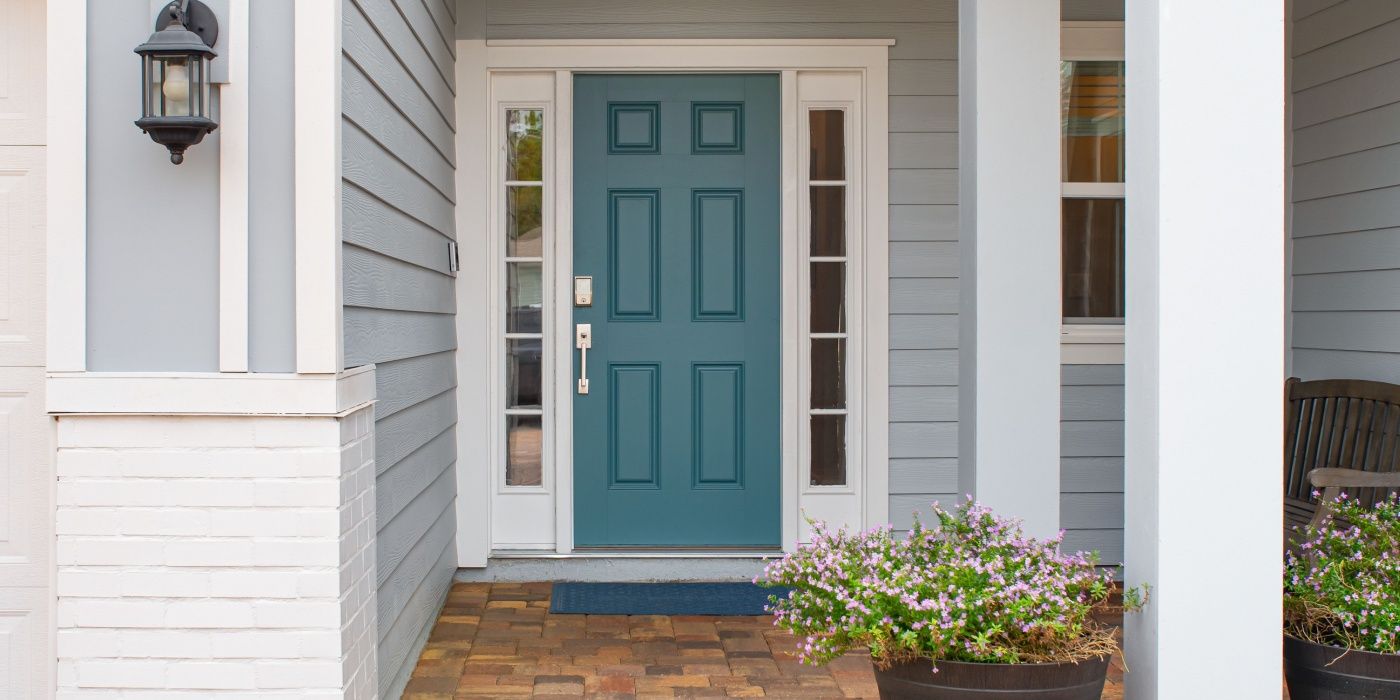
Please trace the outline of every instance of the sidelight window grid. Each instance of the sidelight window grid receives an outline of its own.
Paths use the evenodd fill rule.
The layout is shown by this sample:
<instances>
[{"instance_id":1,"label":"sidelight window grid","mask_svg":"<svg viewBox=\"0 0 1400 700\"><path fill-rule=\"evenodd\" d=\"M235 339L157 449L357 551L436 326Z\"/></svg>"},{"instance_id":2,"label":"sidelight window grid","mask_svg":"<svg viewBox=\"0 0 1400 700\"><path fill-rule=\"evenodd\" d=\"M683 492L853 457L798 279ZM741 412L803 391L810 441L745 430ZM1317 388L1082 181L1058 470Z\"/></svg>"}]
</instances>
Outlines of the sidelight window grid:
<instances>
[{"instance_id":1,"label":"sidelight window grid","mask_svg":"<svg viewBox=\"0 0 1400 700\"><path fill-rule=\"evenodd\" d=\"M545 366L546 350L547 250L548 194L545 190L546 170L546 111L543 105L507 105L500 112L498 181L501 185L495 196L500 213L493 234L499 246L497 351L502 357L498 409L502 417L496 429L504 442L497 473L501 487L510 490L540 490L547 487L548 399Z\"/></svg>"},{"instance_id":2,"label":"sidelight window grid","mask_svg":"<svg viewBox=\"0 0 1400 700\"><path fill-rule=\"evenodd\" d=\"M802 314L806 417L803 432L805 488L809 490L850 490L849 435L852 390L848 377L850 366L851 255L853 222L851 115L846 105L808 104L803 116L805 161L799 169L802 181L801 230L806 312Z\"/></svg>"}]
</instances>

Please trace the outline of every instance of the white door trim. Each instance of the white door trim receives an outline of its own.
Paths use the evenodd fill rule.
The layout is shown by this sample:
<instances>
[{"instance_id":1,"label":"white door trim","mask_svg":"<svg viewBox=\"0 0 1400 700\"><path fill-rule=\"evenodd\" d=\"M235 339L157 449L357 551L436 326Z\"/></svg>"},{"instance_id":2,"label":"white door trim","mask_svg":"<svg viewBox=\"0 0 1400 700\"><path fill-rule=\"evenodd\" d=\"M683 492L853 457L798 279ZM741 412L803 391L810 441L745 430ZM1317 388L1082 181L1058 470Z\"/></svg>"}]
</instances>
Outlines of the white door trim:
<instances>
[{"instance_id":1,"label":"white door trim","mask_svg":"<svg viewBox=\"0 0 1400 700\"><path fill-rule=\"evenodd\" d=\"M888 57L889 40L716 40L548 40L458 41L458 85L458 104L458 140L476 144L489 157L458 162L458 203L494 198L466 188L494 187L495 141L488 132L496 106L487 75L518 73L547 74L555 81L549 109L554 119L546 138L554 172L545 181L553 190L553 241L544 245L558 264L546 267L546 297L555 309L571 309L572 211L572 75L576 72L770 72L780 74L783 124L781 198L784 290L798 287L800 197L797 80L800 72L843 71L860 74L862 125L850 146L859 154L864 206L853 214L864 233L861 257L851 256L862 285L859 307L849 310L861 318L861 367L849 367L861 389L859 422L849 426L861 439L851 443L863 477L856 490L861 527L888 522ZM458 391L459 415L486 418L485 423L459 424L458 490L458 549L461 566L483 566L493 542L490 498L471 497L467 508L461 494L497 494L496 473L504 429L497 430L504 399L497 391ZM547 412L554 428L545 445L555 466L550 485L554 542L535 546L567 556L573 553L572 472L572 344L558 340L572 335L571 314L546 312L545 357ZM783 301L782 543L791 549L801 535L800 499L811 490L799 486L799 420L807 419L797 358L800 344L797 294L785 294ZM465 268L458 278L459 386L494 387L499 369L490 322L482 325L480 307L497 298L494 275L471 275ZM472 249L470 235L483 236L481 251L495 250L489 206L470 211L459 205L458 218L464 252Z\"/></svg>"}]
</instances>

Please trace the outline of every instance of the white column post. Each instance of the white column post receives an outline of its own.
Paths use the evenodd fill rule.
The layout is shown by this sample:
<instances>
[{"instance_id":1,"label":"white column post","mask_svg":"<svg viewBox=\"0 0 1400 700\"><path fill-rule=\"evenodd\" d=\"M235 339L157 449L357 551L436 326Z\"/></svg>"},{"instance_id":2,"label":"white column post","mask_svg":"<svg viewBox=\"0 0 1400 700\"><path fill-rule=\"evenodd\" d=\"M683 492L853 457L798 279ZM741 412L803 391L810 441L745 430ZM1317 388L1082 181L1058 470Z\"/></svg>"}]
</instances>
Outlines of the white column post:
<instances>
[{"instance_id":1,"label":"white column post","mask_svg":"<svg viewBox=\"0 0 1400 700\"><path fill-rule=\"evenodd\" d=\"M1212 0L1144 0L1128 3L1126 20L1128 159L1126 366L1126 577L1128 585L1151 584L1148 608L1126 620L1127 692L1134 699L1209 697L1277 699L1281 691L1281 465L1284 332L1284 4L1280 2L1219 3ZM1230 653L1210 652L1210 628L1227 627Z\"/></svg>"},{"instance_id":2,"label":"white column post","mask_svg":"<svg viewBox=\"0 0 1400 700\"><path fill-rule=\"evenodd\" d=\"M963 247L960 328L959 488L1004 514L1024 518L1028 533L1046 537L1059 531L1059 359L1060 297L1059 3L1016 0L960 0L960 240Z\"/></svg>"}]
</instances>

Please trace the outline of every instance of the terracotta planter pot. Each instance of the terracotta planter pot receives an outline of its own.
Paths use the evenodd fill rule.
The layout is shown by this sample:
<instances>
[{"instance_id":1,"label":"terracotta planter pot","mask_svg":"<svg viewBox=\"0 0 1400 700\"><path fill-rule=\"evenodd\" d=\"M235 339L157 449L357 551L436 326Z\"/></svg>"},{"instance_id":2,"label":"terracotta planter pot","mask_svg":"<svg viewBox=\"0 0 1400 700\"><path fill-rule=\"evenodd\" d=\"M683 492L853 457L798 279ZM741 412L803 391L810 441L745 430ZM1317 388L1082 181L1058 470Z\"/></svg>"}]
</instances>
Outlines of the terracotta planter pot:
<instances>
[{"instance_id":1,"label":"terracotta planter pot","mask_svg":"<svg viewBox=\"0 0 1400 700\"><path fill-rule=\"evenodd\" d=\"M875 669L881 699L888 700L1097 700L1102 696L1109 660L1105 658L1077 663L1045 664L1003 664L938 661L938 673L932 673L931 663L925 660L897 665L885 671Z\"/></svg>"},{"instance_id":2,"label":"terracotta planter pot","mask_svg":"<svg viewBox=\"0 0 1400 700\"><path fill-rule=\"evenodd\" d=\"M1284 670L1291 700L1400 700L1400 655L1348 650L1338 647L1315 644L1284 635Z\"/></svg>"}]
</instances>

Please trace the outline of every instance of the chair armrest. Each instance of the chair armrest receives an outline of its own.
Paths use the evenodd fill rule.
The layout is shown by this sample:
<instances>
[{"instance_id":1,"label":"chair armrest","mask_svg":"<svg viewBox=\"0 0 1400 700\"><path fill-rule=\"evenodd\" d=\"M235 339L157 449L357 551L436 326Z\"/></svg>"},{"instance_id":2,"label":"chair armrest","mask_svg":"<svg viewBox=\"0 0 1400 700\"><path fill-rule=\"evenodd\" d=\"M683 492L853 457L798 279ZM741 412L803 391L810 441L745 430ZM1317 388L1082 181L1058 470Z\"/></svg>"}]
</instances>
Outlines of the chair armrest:
<instances>
[{"instance_id":1,"label":"chair armrest","mask_svg":"<svg viewBox=\"0 0 1400 700\"><path fill-rule=\"evenodd\" d=\"M1308 477L1311 484L1316 488L1339 487L1362 488L1400 488L1400 472L1368 472L1356 469L1338 468L1319 468L1309 472Z\"/></svg>"}]
</instances>

